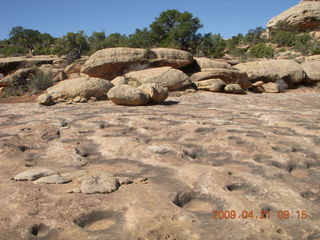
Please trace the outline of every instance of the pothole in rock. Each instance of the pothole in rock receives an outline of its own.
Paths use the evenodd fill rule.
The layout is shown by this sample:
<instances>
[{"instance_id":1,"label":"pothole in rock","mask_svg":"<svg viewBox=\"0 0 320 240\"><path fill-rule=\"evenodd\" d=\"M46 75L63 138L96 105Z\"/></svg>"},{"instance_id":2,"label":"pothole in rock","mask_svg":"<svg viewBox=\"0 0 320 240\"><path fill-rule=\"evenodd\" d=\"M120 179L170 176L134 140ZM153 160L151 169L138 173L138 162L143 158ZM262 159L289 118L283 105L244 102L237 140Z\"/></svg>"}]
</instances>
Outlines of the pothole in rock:
<instances>
[{"instance_id":1,"label":"pothole in rock","mask_svg":"<svg viewBox=\"0 0 320 240\"><path fill-rule=\"evenodd\" d=\"M117 225L119 217L119 213L118 213L111 211L96 211L90 213L86 215L83 215L78 218L74 220L74 223L87 231L103 231L110 230L115 226Z\"/></svg>"},{"instance_id":2,"label":"pothole in rock","mask_svg":"<svg viewBox=\"0 0 320 240\"><path fill-rule=\"evenodd\" d=\"M172 202L177 206L186 210L202 214L210 214L213 209L222 209L223 207L223 203L219 200L211 196L186 190L187 191L180 191L174 194L173 197L174 195Z\"/></svg>"},{"instance_id":3,"label":"pothole in rock","mask_svg":"<svg viewBox=\"0 0 320 240\"><path fill-rule=\"evenodd\" d=\"M225 186L225 189L231 192L235 191L239 191L248 190L251 186L249 184L245 183L231 183L233 184L229 184Z\"/></svg>"},{"instance_id":4,"label":"pothole in rock","mask_svg":"<svg viewBox=\"0 0 320 240\"><path fill-rule=\"evenodd\" d=\"M50 228L44 224L42 223L38 224L35 224L30 227L29 232L32 236L38 237L40 238L45 237L49 234L50 230Z\"/></svg>"}]
</instances>

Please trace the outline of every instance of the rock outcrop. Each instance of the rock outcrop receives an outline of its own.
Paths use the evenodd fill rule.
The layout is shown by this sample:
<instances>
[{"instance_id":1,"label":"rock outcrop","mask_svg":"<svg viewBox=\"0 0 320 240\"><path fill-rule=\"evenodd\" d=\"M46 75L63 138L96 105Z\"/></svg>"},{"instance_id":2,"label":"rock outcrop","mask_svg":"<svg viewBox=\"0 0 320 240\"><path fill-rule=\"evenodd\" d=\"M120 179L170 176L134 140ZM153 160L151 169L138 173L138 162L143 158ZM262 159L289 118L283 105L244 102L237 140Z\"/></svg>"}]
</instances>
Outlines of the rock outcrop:
<instances>
[{"instance_id":1,"label":"rock outcrop","mask_svg":"<svg viewBox=\"0 0 320 240\"><path fill-rule=\"evenodd\" d=\"M193 62L193 58L191 54L187 52L179 50L162 48L151 49L125 48L109 48L97 51L97 52L90 56L82 68L81 72L91 77L97 77L111 80L118 76L122 75L128 72L149 68L156 67L170 66L174 68L181 68Z\"/></svg>"},{"instance_id":2,"label":"rock outcrop","mask_svg":"<svg viewBox=\"0 0 320 240\"><path fill-rule=\"evenodd\" d=\"M286 23L290 26L301 31L310 30L314 30L320 27L320 1L303 1L301 2L295 6L285 11L279 15L273 18L268 22L267 27L268 29L272 29L276 27L277 23L281 21Z\"/></svg>"},{"instance_id":3,"label":"rock outcrop","mask_svg":"<svg viewBox=\"0 0 320 240\"><path fill-rule=\"evenodd\" d=\"M150 101L154 103L159 103L157 104L164 102L166 98L167 99L169 92L167 88L154 83L147 83L149 84L145 84L138 87L138 89L140 89L146 93L149 97Z\"/></svg>"}]
</instances>

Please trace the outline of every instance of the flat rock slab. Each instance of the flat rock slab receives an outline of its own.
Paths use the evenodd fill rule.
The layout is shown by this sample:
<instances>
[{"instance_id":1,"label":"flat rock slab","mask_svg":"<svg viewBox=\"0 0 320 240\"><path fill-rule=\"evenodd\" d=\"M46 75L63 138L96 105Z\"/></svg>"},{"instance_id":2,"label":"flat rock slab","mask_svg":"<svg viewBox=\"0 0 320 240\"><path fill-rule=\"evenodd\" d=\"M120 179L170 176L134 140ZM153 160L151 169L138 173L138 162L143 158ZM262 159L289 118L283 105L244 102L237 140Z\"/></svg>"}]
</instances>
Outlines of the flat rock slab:
<instances>
[{"instance_id":1,"label":"flat rock slab","mask_svg":"<svg viewBox=\"0 0 320 240\"><path fill-rule=\"evenodd\" d=\"M282 93L245 94L241 95L200 91L188 94L184 93L179 97L169 96L163 104L142 106L120 106L108 101L78 104L58 104L48 107L34 103L0 104L0 240L41 239L52 240L61 239L80 240L91 239L130 240L147 239L151 240L166 239L192 240L233 239L316 239L320 231L320 89L300 88ZM59 174L70 182L66 184L33 184L40 182L59 182ZM235 211L236 219L226 219L228 212ZM291 216L286 219L280 219L283 213L287 210ZM7 181L21 171L15 178L25 182ZM225 213L220 219L214 211L221 211ZM243 219L247 214L254 217Z\"/></svg>"}]
</instances>

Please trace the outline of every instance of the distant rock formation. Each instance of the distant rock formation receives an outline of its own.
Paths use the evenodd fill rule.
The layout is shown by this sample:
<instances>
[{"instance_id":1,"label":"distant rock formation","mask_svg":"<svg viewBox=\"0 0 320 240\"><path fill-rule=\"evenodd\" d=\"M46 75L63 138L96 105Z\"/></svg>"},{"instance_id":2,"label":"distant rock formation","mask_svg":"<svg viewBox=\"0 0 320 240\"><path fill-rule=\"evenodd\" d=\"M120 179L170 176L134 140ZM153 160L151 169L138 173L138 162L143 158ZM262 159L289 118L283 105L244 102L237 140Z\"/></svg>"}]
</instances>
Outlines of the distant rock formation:
<instances>
[{"instance_id":1,"label":"distant rock formation","mask_svg":"<svg viewBox=\"0 0 320 240\"><path fill-rule=\"evenodd\" d=\"M275 27L279 21L285 22L291 26L301 31L310 30L308 31L316 30L320 28L320 0L304 0L295 6L285 11L279 15L273 18L268 22L267 27L269 30Z\"/></svg>"}]
</instances>

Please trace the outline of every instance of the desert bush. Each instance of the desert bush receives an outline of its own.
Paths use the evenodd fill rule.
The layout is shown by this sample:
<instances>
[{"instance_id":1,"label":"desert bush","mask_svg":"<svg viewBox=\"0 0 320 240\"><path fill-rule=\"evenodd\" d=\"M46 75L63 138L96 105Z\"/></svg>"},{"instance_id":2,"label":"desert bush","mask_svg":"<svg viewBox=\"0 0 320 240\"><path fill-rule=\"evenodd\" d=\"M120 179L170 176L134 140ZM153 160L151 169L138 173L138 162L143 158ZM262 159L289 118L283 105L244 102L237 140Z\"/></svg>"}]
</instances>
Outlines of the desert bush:
<instances>
[{"instance_id":1,"label":"desert bush","mask_svg":"<svg viewBox=\"0 0 320 240\"><path fill-rule=\"evenodd\" d=\"M267 45L263 43L259 43L251 47L249 53L251 57L264 58L272 58L274 55L274 49L272 47L268 46Z\"/></svg>"},{"instance_id":2,"label":"desert bush","mask_svg":"<svg viewBox=\"0 0 320 240\"><path fill-rule=\"evenodd\" d=\"M35 93L45 90L53 85L53 76L52 72L48 71L48 72L38 70L31 78L28 85L28 91Z\"/></svg>"},{"instance_id":3,"label":"desert bush","mask_svg":"<svg viewBox=\"0 0 320 240\"><path fill-rule=\"evenodd\" d=\"M278 46L285 47L290 47L294 45L296 40L296 35L295 33L281 30L276 32L275 32L272 38L272 42L278 44Z\"/></svg>"},{"instance_id":4,"label":"desert bush","mask_svg":"<svg viewBox=\"0 0 320 240\"><path fill-rule=\"evenodd\" d=\"M247 50L242 48L233 48L235 49L231 49L227 52L230 54L234 56L243 58L247 56Z\"/></svg>"},{"instance_id":5,"label":"desert bush","mask_svg":"<svg viewBox=\"0 0 320 240\"><path fill-rule=\"evenodd\" d=\"M320 54L320 42L318 41L319 42L314 42L310 47L310 53L314 55L316 54Z\"/></svg>"}]
</instances>

